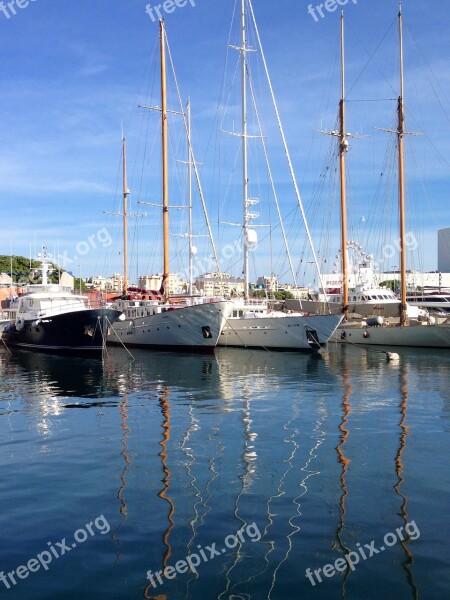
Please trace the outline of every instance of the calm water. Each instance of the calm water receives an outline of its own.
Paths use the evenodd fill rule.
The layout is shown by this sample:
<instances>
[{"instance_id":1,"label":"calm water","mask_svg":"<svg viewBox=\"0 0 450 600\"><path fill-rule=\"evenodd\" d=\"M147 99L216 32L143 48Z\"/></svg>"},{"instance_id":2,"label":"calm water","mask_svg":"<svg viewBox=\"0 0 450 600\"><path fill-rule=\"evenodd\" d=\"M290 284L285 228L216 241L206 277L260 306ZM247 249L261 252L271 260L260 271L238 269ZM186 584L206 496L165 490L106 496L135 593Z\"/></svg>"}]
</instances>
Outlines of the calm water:
<instances>
[{"instance_id":1,"label":"calm water","mask_svg":"<svg viewBox=\"0 0 450 600\"><path fill-rule=\"evenodd\" d=\"M0 584L0 597L15 599L60 599L117 600L151 598L174 600L280 600L344 598L356 600L421 598L443 600L450 597L449 554L450 541L449 508L450 352L403 350L400 365L387 364L381 354L337 346L321 357L224 349L209 357L134 351L134 362L120 349L113 349L104 364L94 359L71 359L27 353L8 354L0 349L1 513L0 571L17 573ZM145 578L175 564L161 584ZM337 560L352 551L349 562L360 560L352 569ZM189 554L195 570L189 570L185 559Z\"/></svg>"}]
</instances>

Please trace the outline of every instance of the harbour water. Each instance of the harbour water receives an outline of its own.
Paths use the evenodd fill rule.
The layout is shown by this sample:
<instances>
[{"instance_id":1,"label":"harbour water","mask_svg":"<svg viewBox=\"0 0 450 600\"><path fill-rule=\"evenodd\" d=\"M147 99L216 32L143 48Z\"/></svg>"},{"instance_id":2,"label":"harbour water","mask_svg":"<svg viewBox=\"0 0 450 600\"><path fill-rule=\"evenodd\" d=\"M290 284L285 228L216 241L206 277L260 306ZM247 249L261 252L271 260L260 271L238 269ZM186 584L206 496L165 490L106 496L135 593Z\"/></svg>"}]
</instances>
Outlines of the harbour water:
<instances>
[{"instance_id":1,"label":"harbour water","mask_svg":"<svg viewBox=\"0 0 450 600\"><path fill-rule=\"evenodd\" d=\"M147 598L174 600L294 600L298 599L399 600L407 599L444 600L450 595L448 495L450 412L450 353L446 351L400 349L400 363L386 363L383 354L340 345L331 347L320 356L224 349L209 357L133 350L133 361L122 348L112 348L103 364L98 359L73 358L0 350L1 511L0 592L1 598L116 600Z\"/></svg>"}]
</instances>

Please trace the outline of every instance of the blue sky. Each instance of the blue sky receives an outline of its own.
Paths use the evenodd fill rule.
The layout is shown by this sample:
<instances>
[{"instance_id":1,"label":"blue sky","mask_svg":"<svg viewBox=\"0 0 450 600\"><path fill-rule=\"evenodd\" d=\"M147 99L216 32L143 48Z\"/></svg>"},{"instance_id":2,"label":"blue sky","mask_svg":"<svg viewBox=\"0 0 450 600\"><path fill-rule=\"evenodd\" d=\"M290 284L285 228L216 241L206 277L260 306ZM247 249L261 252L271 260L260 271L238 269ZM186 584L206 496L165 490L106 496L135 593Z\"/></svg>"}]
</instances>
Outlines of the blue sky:
<instances>
[{"instance_id":1,"label":"blue sky","mask_svg":"<svg viewBox=\"0 0 450 600\"><path fill-rule=\"evenodd\" d=\"M159 203L157 118L137 109L138 103L159 102L155 77L158 25L147 13L145 0L35 0L22 8L0 10L0 44L2 56L0 174L0 254L33 254L45 243L50 251L68 258L67 268L84 276L121 270L120 220L104 213L120 209L120 151L121 121L128 137L131 211L147 214L130 222L132 273L161 271L159 214L154 209L137 205L137 197ZM326 186L319 198L320 173L324 172L330 140L314 133L314 129L333 129L339 96L338 51L339 10L314 19L304 0L254 1L254 8L298 181L321 259L327 260L324 271L339 247L336 199ZM397 93L396 0L350 0L345 7L347 35L348 130L368 137L353 141L349 159L349 209L352 233L378 258L388 237L381 220L395 227L395 207L376 193L388 138L373 127L391 128L395 122L395 97ZM415 2L404 0L408 129L425 133L415 138L408 179L409 227L420 243L420 257L411 259L413 267L436 269L436 229L450 225L450 212L447 193L450 173L450 68L449 9L443 1ZM238 130L237 95L217 117L223 73L234 0L191 0L164 16L182 95L193 103L193 140L218 247L232 243L238 233L219 224L220 219L238 221L240 214L239 178L226 172L237 155L238 141L218 139L217 125ZM274 122L268 118L265 133L273 161L272 167L289 233L296 266L310 262L285 168ZM272 250L263 247L251 257L252 279L275 268L283 279L289 280L278 228L271 233ZM186 265L183 238L173 238L173 270L182 271ZM175 205L185 193L179 166L173 183ZM224 267L239 276L241 269L239 256L224 260ZM180 147L180 159L184 158L181 132L174 125L173 147ZM261 208L261 223L274 219L274 208ZM207 239L198 237L199 256L208 254ZM198 209L195 216L196 232L205 233ZM258 192L265 196L267 188L258 174ZM183 216L173 230L181 233L186 224ZM301 268L298 277L305 282L311 275ZM257 232L268 241L270 230L262 228ZM105 228L113 243L105 248ZM170 101L176 101L171 83ZM238 57L230 54L229 67ZM267 101L261 115L269 114ZM251 149L252 159L262 154ZM234 31L230 41L239 42ZM232 68L224 80L231 81ZM378 45L374 60L368 60ZM146 146L146 163L141 157Z\"/></svg>"}]
</instances>

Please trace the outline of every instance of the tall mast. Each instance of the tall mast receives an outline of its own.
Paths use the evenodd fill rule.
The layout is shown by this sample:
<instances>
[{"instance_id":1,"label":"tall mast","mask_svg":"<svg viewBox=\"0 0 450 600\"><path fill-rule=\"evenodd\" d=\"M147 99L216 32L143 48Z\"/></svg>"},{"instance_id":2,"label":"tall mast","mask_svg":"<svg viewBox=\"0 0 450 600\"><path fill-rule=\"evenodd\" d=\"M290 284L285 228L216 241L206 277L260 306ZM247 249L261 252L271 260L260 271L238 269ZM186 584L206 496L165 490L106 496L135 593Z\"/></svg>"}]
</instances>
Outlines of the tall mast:
<instances>
[{"instance_id":1,"label":"tall mast","mask_svg":"<svg viewBox=\"0 0 450 600\"><path fill-rule=\"evenodd\" d=\"M189 296L192 296L193 292L193 258L194 254L193 247L193 234L192 211L192 168L191 145L191 105L189 100L186 107L187 129L187 145L188 155L187 159L188 173L188 219L189 253Z\"/></svg>"},{"instance_id":2,"label":"tall mast","mask_svg":"<svg viewBox=\"0 0 450 600\"><path fill-rule=\"evenodd\" d=\"M127 182L127 167L126 144L126 139L123 134L122 141L123 169L123 247L124 259L123 272L124 276L123 281L123 295L127 295L128 285L128 223L127 204L129 192Z\"/></svg>"},{"instance_id":3,"label":"tall mast","mask_svg":"<svg viewBox=\"0 0 450 600\"><path fill-rule=\"evenodd\" d=\"M166 37L164 24L164 20L160 19L160 44L161 66L161 105L162 127L162 162L163 184L163 242L164 258L162 286L164 298L167 299L169 294L169 204L168 181L168 133L167 110L166 64Z\"/></svg>"},{"instance_id":4,"label":"tall mast","mask_svg":"<svg viewBox=\"0 0 450 600\"><path fill-rule=\"evenodd\" d=\"M346 132L345 93L345 49L344 26L344 14L342 10L341 17L341 89L340 112L339 152L340 162L340 186L341 208L341 240L342 256L343 298L342 311L346 320L348 313L348 267L347 244L347 217L346 194L346 162L345 157L348 150L348 144Z\"/></svg>"},{"instance_id":5,"label":"tall mast","mask_svg":"<svg viewBox=\"0 0 450 600\"><path fill-rule=\"evenodd\" d=\"M244 275L244 288L245 298L247 301L249 294L249 262L248 239L248 200L249 196L248 191L249 186L248 171L247 134L247 47L245 0L241 0L241 68L242 90L242 156L243 178L243 230L244 252L244 265L243 269Z\"/></svg>"},{"instance_id":6,"label":"tall mast","mask_svg":"<svg viewBox=\"0 0 450 600\"><path fill-rule=\"evenodd\" d=\"M406 325L406 320L407 307L406 300L406 244L405 239L406 235L405 214L405 184L404 161L404 146L405 124L404 97L404 69L403 46L403 24L402 7L400 2L399 19L400 64L400 95L398 99L398 128L397 132L398 140L398 155L399 177L399 208L400 240L401 297L400 312L400 325Z\"/></svg>"}]
</instances>

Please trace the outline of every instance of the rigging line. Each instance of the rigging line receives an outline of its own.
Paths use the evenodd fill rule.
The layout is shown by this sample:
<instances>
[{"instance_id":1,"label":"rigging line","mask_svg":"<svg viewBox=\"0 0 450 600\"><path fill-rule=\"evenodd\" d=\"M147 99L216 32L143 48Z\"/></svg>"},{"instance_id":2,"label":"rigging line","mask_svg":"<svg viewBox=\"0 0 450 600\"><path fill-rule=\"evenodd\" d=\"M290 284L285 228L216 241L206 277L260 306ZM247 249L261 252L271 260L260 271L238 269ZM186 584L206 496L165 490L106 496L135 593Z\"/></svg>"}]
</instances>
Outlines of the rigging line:
<instances>
[{"instance_id":1,"label":"rigging line","mask_svg":"<svg viewBox=\"0 0 450 600\"><path fill-rule=\"evenodd\" d=\"M258 109L257 108L252 79L248 70L247 74L252 98L259 131L261 136L261 140L267 168L267 171L274 196L275 203L277 211L288 260L292 276L294 281L294 284L297 288L297 282L287 239L284 225L278 200L278 196L276 190L270 165L266 143L264 138Z\"/></svg>"},{"instance_id":2,"label":"rigging line","mask_svg":"<svg viewBox=\"0 0 450 600\"><path fill-rule=\"evenodd\" d=\"M239 505L241 497L247 495L252 483L252 475L255 471L253 459L248 456L248 451L254 448L253 443L256 435L251 430L251 424L252 422L250 410L251 406L250 401L250 394L245 388L243 391L243 402L242 417L244 438L243 445L243 450L241 456L241 461L243 463L243 473L239 478L241 481L241 488L235 499L234 506L234 517L243 524L239 527L238 531L242 530L248 524L246 520L239 515ZM223 596L231 591L237 584L232 585L230 576L242 558L241 550L243 546L243 542L238 537L238 544L235 551L235 559L233 563L227 570L225 575L226 581L226 588L218 595L217 600L220 600Z\"/></svg>"},{"instance_id":3,"label":"rigging line","mask_svg":"<svg viewBox=\"0 0 450 600\"><path fill-rule=\"evenodd\" d=\"M142 88L147 97L153 98L155 86L156 72L157 72L155 58L159 44L159 39L155 37L147 69L148 77L144 78L148 83L145 90ZM140 255L139 248L139 236L141 224L137 219L133 228L133 233L131 241L131 257L135 256L136 266L136 281L138 281L139 275L139 259ZM140 120L138 140L132 172L131 181L133 182L138 170L138 158L140 145L143 139L144 121L144 114ZM136 199L136 203L141 196L143 177L145 165L145 152L143 161L142 159L141 171ZM147 119L147 133L145 139L148 140L149 123L149 119ZM156 140L156 131L153 143L152 148L155 146ZM139 104L138 100L139 96L136 99L136 104ZM148 149L144 145L144 150Z\"/></svg>"},{"instance_id":4,"label":"rigging line","mask_svg":"<svg viewBox=\"0 0 450 600\"><path fill-rule=\"evenodd\" d=\"M413 147L411 149L411 154L414 164L414 172L418 173L419 178L422 191L426 199L426 203L429 208L427 213L432 215L434 225L436 229L439 229L440 224L437 220L435 211L431 208L431 204L428 192L425 185L425 179L423 170L423 166L422 162L417 161Z\"/></svg>"},{"instance_id":5,"label":"rigging line","mask_svg":"<svg viewBox=\"0 0 450 600\"><path fill-rule=\"evenodd\" d=\"M407 25L405 27L409 34L411 39L417 50L421 56L426 66L427 66L441 91L444 96L445 100L450 104L450 101L446 95L445 91L442 87L440 83L426 57L421 48L415 39ZM431 86L439 103L447 121L450 123L450 118L445 109L440 99L430 78L428 78Z\"/></svg>"},{"instance_id":6,"label":"rigging line","mask_svg":"<svg viewBox=\"0 0 450 600\"><path fill-rule=\"evenodd\" d=\"M142 160L139 184L137 194L138 203L144 196L143 190L144 186L144 174L147 164L147 156L153 156L157 138L161 135L161 131L159 127L155 128L152 142L149 148L147 141L149 137L150 123L150 112L146 117L142 116L144 121L144 117L147 125L145 133L145 140L143 144L144 148L144 154ZM151 246L152 250L151 255L154 259L157 253L155 252L156 238L153 237ZM139 232L139 221L135 230L137 236ZM150 258L147 259L147 267L149 263ZM137 252L137 257L139 257L139 252ZM151 162L149 157L148 162ZM138 276L138 269L137 274Z\"/></svg>"},{"instance_id":7,"label":"rigging line","mask_svg":"<svg viewBox=\"0 0 450 600\"><path fill-rule=\"evenodd\" d=\"M397 98L382 98L380 99L358 99L346 100L347 104L348 103L364 102L362 103L370 102L381 102L392 101L396 101L399 99Z\"/></svg>"},{"instance_id":8,"label":"rigging line","mask_svg":"<svg viewBox=\"0 0 450 600\"><path fill-rule=\"evenodd\" d=\"M292 446L289 457L283 460L285 464L289 465L280 478L276 492L269 497L266 503L267 513L266 519L267 523L261 536L261 540L265 539L270 529L274 523L274 517L278 514L271 512L271 503L287 493L282 489L285 487L285 481L289 473L295 467L292 462L296 455L300 444L296 442L301 430L291 426L295 419L299 419L300 413L298 404L298 400L294 405L293 416L283 425L283 429L287 432L292 431L290 434L283 438L283 442ZM266 564L264 568L244 581L238 582L241 584L249 583L266 572L270 566L269 555L277 548L273 539L268 541L262 541L261 543L270 547L263 557ZM291 523L289 518L288 521L292 528L296 528L295 532L291 532L289 536L300 531L300 527ZM232 587L235 587L239 584L236 584Z\"/></svg>"},{"instance_id":9,"label":"rigging line","mask_svg":"<svg viewBox=\"0 0 450 600\"><path fill-rule=\"evenodd\" d=\"M214 122L215 124L217 121L217 128L213 123L216 133L216 140L214 162L214 166L218 161L219 169L218 186L215 185L215 170L214 168L212 183L213 190L217 190L217 225L218 235L220 232L220 216L221 212L220 199L220 194L219 190L221 189L222 174L221 170L222 154L220 142L218 142L226 115L226 107L228 107L230 99L239 68L240 64L240 60L238 57L236 64L229 91L228 99L225 101L223 98L226 75L224 71L223 75L220 93L215 115ZM228 53L227 51L224 69L226 71L228 63ZM213 133L211 133L207 148L208 148ZM231 37L229 37L228 44L229 45ZM216 157L217 153L219 155L218 160Z\"/></svg>"},{"instance_id":10,"label":"rigging line","mask_svg":"<svg viewBox=\"0 0 450 600\"><path fill-rule=\"evenodd\" d=\"M321 471L312 471L307 469L313 461L318 457L314 452L319 449L326 439L326 433L320 427L328 417L328 415L323 415L322 417L316 420L316 425L314 429L317 433L318 437L314 440L316 443L309 453L309 457L304 465L300 470L308 474L302 479L298 486L304 490L292 501L296 506L296 514L288 520L290 526L297 529L288 535L288 537L290 546L281 562L279 562L274 571L272 577L272 582L267 596L268 600L271 600L271 595L276 583L278 571L288 558L292 545L291 537L296 533L302 529L299 526L292 523L293 519L299 518L302 514L300 510L301 504L300 499L309 491L306 485L306 482L310 477L319 475Z\"/></svg>"},{"instance_id":11,"label":"rigging line","mask_svg":"<svg viewBox=\"0 0 450 600\"><path fill-rule=\"evenodd\" d=\"M292 162L287 144L276 101L273 90L269 73L255 17L251 0L248 0L248 4L250 9L257 39L260 50L265 72L269 87L270 93L283 143L284 149L293 183L298 202L301 212L306 232L316 267L319 279L321 283L321 287L325 289L322 281L322 277L312 239L302 201L295 176Z\"/></svg>"},{"instance_id":12,"label":"rigging line","mask_svg":"<svg viewBox=\"0 0 450 600\"><path fill-rule=\"evenodd\" d=\"M203 500L200 489L197 486L198 481L193 472L193 467L196 461L192 447L186 445L189 441L192 446L192 438L193 433L201 429L199 422L194 416L194 397L192 397L190 401L188 412L189 412L189 426L182 438L182 442L180 448L185 455L187 460L185 465L189 480L190 485L193 489L195 500L193 506L193 517L189 520L189 524L191 531L191 536L187 545L187 556L191 555L191 549L196 536L196 524L199 518L198 506L202 504ZM189 588L189 579L187 586ZM195 577L199 577L197 573Z\"/></svg>"},{"instance_id":13,"label":"rigging line","mask_svg":"<svg viewBox=\"0 0 450 600\"><path fill-rule=\"evenodd\" d=\"M316 129L322 129L318 121L322 121L320 115L322 115L326 109L323 107L328 107L330 104L330 98L334 88L331 84L332 74L336 72L336 64L338 60L339 51L330 51L331 59L328 66L328 72L326 78L326 83L323 89L321 99L319 104L314 128L312 134L310 146L303 174L304 179L309 171L309 167L313 152L314 142L316 138ZM334 44L338 49L340 45L340 35L337 33ZM313 176L315 181L318 177L317 172ZM328 96L325 101L325 96L328 89ZM320 148L323 143L319 143ZM317 139L322 139L322 136Z\"/></svg>"},{"instance_id":14,"label":"rigging line","mask_svg":"<svg viewBox=\"0 0 450 600\"><path fill-rule=\"evenodd\" d=\"M4 346L10 355L12 355L12 353L8 346L7 345L5 340L4 340L2 335L0 335L0 338Z\"/></svg>"},{"instance_id":15,"label":"rigging line","mask_svg":"<svg viewBox=\"0 0 450 600\"><path fill-rule=\"evenodd\" d=\"M220 272L220 264L213 236L202 187L191 141L191 137L189 133L189 129L184 109L181 95L176 74L175 71L168 39L166 34L166 43L175 83L183 119L184 126L188 143L189 149L190 160L192 164L203 209L205 219L210 239L215 261L217 266L218 272Z\"/></svg>"},{"instance_id":16,"label":"rigging line","mask_svg":"<svg viewBox=\"0 0 450 600\"><path fill-rule=\"evenodd\" d=\"M356 79L353 84L346 93L346 100L358 82L361 78L368 66L372 61L379 72L396 95L397 95L397 92L390 82L386 79L384 72L380 68L377 63L373 60L375 55L384 42L393 27L397 25L398 19L396 16L392 23L371 55L357 34L350 25L348 25L352 31L353 34L356 38L363 49L369 57L369 58L365 65Z\"/></svg>"},{"instance_id":17,"label":"rigging line","mask_svg":"<svg viewBox=\"0 0 450 600\"><path fill-rule=\"evenodd\" d=\"M107 321L112 330L116 336L120 343L129 355L133 361L134 360L136 359L134 357L123 342L111 323L107 317Z\"/></svg>"}]
</instances>

